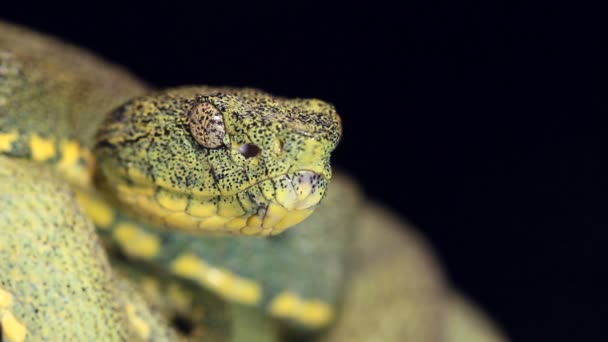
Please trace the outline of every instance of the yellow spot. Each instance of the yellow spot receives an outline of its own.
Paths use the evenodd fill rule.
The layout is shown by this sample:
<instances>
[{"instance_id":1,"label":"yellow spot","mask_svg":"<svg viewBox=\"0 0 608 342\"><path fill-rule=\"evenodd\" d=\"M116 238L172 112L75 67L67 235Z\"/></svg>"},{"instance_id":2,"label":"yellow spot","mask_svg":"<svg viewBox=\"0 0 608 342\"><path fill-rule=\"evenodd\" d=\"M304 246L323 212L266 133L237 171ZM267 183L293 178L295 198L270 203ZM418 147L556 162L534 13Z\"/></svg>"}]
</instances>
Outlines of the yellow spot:
<instances>
[{"instance_id":1,"label":"yellow spot","mask_svg":"<svg viewBox=\"0 0 608 342\"><path fill-rule=\"evenodd\" d=\"M211 202L206 202L200 203L191 201L187 211L191 214L198 217L209 217L216 214L216 209L217 211L216 205Z\"/></svg>"},{"instance_id":2,"label":"yellow spot","mask_svg":"<svg viewBox=\"0 0 608 342\"><path fill-rule=\"evenodd\" d=\"M288 211L280 205L274 203L270 203L265 214L262 225L265 228L273 228L276 224L282 220L284 216L288 214Z\"/></svg>"},{"instance_id":3,"label":"yellow spot","mask_svg":"<svg viewBox=\"0 0 608 342\"><path fill-rule=\"evenodd\" d=\"M63 141L60 148L61 154L61 158L56 166L66 177L70 182L84 186L88 186L91 181L92 171L94 167L92 161L84 165L78 163L85 150L81 148L80 143L76 141Z\"/></svg>"},{"instance_id":4,"label":"yellow spot","mask_svg":"<svg viewBox=\"0 0 608 342\"><path fill-rule=\"evenodd\" d=\"M230 298L239 302L243 303L254 304L260 301L261 295L261 290L260 285L252 281L245 279L240 278L234 283L230 293Z\"/></svg>"},{"instance_id":5,"label":"yellow spot","mask_svg":"<svg viewBox=\"0 0 608 342\"><path fill-rule=\"evenodd\" d=\"M20 342L24 341L27 333L25 326L18 322L14 315L9 311L5 311L4 313L0 312L2 316L1 324L3 333L10 341L15 342Z\"/></svg>"},{"instance_id":6,"label":"yellow spot","mask_svg":"<svg viewBox=\"0 0 608 342\"><path fill-rule=\"evenodd\" d=\"M276 224L273 230L273 235L281 232L288 228L293 226L303 221L313 213L314 209L305 209L303 210L298 210L290 211L285 215L281 221Z\"/></svg>"},{"instance_id":7,"label":"yellow spot","mask_svg":"<svg viewBox=\"0 0 608 342\"><path fill-rule=\"evenodd\" d=\"M0 133L0 152L3 152L10 151L12 147L12 143L18 138L19 134L16 132L10 132L6 133Z\"/></svg>"},{"instance_id":8,"label":"yellow spot","mask_svg":"<svg viewBox=\"0 0 608 342\"><path fill-rule=\"evenodd\" d=\"M213 289L223 297L240 303L249 304L255 304L261 299L261 288L257 283L237 276L226 270L218 268L210 268L206 274L205 281L208 286Z\"/></svg>"},{"instance_id":9,"label":"yellow spot","mask_svg":"<svg viewBox=\"0 0 608 342\"><path fill-rule=\"evenodd\" d=\"M141 318L137 315L135 306L129 303L126 308L127 312L127 316L130 322L135 329L138 335L144 340L148 340L150 335L151 330L149 325Z\"/></svg>"},{"instance_id":10,"label":"yellow spot","mask_svg":"<svg viewBox=\"0 0 608 342\"><path fill-rule=\"evenodd\" d=\"M79 142L73 141L67 141L62 143L61 150L61 159L58 163L59 169L66 169L76 165L80 157L80 146Z\"/></svg>"},{"instance_id":11,"label":"yellow spot","mask_svg":"<svg viewBox=\"0 0 608 342\"><path fill-rule=\"evenodd\" d=\"M52 158L56 155L56 150L55 146L54 141L50 139L46 139L41 137L34 133L30 138L30 147L31 153L33 160L38 161L45 161Z\"/></svg>"},{"instance_id":12,"label":"yellow spot","mask_svg":"<svg viewBox=\"0 0 608 342\"><path fill-rule=\"evenodd\" d=\"M320 326L324 325L328 323L332 320L332 311L330 307L326 304L318 300L313 300L304 304L304 308L301 313L300 318L301 321L311 326Z\"/></svg>"},{"instance_id":13,"label":"yellow spot","mask_svg":"<svg viewBox=\"0 0 608 342\"><path fill-rule=\"evenodd\" d=\"M208 265L198 257L190 254L186 254L181 256L174 261L171 266L175 274L191 279L195 279L199 276L207 271Z\"/></svg>"},{"instance_id":14,"label":"yellow spot","mask_svg":"<svg viewBox=\"0 0 608 342\"><path fill-rule=\"evenodd\" d=\"M114 212L112 208L106 203L101 199L95 196L89 194L83 191L78 191L77 189L76 194L78 199L80 203L84 208L87 214L91 218L95 225L101 228L106 228L110 226L114 220Z\"/></svg>"},{"instance_id":15,"label":"yellow spot","mask_svg":"<svg viewBox=\"0 0 608 342\"><path fill-rule=\"evenodd\" d=\"M330 306L318 300L311 300L309 301L302 299L294 293L289 291L286 291L274 298L270 305L270 313L281 318L292 319L308 326L317 328L326 325L334 318Z\"/></svg>"},{"instance_id":16,"label":"yellow spot","mask_svg":"<svg viewBox=\"0 0 608 342\"><path fill-rule=\"evenodd\" d=\"M181 212L185 211L188 203L188 199L182 195L178 195L161 190L156 196L156 199L160 205L167 209L172 211Z\"/></svg>"},{"instance_id":17,"label":"yellow spot","mask_svg":"<svg viewBox=\"0 0 608 342\"><path fill-rule=\"evenodd\" d=\"M120 244L126 253L132 256L147 259L154 257L158 252L160 248L160 239L156 236L142 230L136 225L129 223L119 223L114 231L114 235L119 244Z\"/></svg>"},{"instance_id":18,"label":"yellow spot","mask_svg":"<svg viewBox=\"0 0 608 342\"><path fill-rule=\"evenodd\" d=\"M230 287L234 281L232 274L229 273L218 268L210 268L205 275L205 282L212 288L219 290L220 293L225 294L230 291Z\"/></svg>"},{"instance_id":19,"label":"yellow spot","mask_svg":"<svg viewBox=\"0 0 608 342\"><path fill-rule=\"evenodd\" d=\"M8 292L0 288L0 309L7 309L11 307L13 298L11 294Z\"/></svg>"},{"instance_id":20,"label":"yellow spot","mask_svg":"<svg viewBox=\"0 0 608 342\"><path fill-rule=\"evenodd\" d=\"M219 294L223 297L232 300L245 304L255 304L259 302L262 296L262 289L258 284L251 280L240 277L226 270L210 267L207 263L196 256L191 254L185 254L176 259L171 266L175 274L194 280Z\"/></svg>"},{"instance_id":21,"label":"yellow spot","mask_svg":"<svg viewBox=\"0 0 608 342\"><path fill-rule=\"evenodd\" d=\"M283 292L278 296L274 299L270 305L270 312L274 315L278 317L289 317L293 316L295 312L297 312L300 301L298 297L294 293L288 292Z\"/></svg>"}]
</instances>

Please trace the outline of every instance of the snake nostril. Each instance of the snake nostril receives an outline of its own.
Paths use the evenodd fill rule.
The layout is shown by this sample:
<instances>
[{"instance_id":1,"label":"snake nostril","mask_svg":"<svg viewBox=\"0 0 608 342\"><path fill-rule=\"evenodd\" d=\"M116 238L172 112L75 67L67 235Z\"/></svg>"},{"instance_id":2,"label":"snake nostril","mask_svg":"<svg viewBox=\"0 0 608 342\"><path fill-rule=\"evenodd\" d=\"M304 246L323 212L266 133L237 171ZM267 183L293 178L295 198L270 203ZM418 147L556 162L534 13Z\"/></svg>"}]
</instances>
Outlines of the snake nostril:
<instances>
[{"instance_id":1,"label":"snake nostril","mask_svg":"<svg viewBox=\"0 0 608 342\"><path fill-rule=\"evenodd\" d=\"M257 156L261 151L261 150L257 145L249 143L248 143L241 145L238 150L245 158L251 158Z\"/></svg>"}]
</instances>

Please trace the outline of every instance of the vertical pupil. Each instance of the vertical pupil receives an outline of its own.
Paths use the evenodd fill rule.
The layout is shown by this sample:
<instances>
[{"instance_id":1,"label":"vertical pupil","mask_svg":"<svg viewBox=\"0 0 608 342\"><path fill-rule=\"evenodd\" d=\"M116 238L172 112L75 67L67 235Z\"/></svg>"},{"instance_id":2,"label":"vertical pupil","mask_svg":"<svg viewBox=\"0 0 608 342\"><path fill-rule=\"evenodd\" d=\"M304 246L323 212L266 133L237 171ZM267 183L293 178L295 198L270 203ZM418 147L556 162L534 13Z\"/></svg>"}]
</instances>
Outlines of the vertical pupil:
<instances>
[{"instance_id":1,"label":"vertical pupil","mask_svg":"<svg viewBox=\"0 0 608 342\"><path fill-rule=\"evenodd\" d=\"M257 146L253 144L247 143L239 147L239 151L243 156L247 158L251 158L257 156L261 151L261 149Z\"/></svg>"}]
</instances>

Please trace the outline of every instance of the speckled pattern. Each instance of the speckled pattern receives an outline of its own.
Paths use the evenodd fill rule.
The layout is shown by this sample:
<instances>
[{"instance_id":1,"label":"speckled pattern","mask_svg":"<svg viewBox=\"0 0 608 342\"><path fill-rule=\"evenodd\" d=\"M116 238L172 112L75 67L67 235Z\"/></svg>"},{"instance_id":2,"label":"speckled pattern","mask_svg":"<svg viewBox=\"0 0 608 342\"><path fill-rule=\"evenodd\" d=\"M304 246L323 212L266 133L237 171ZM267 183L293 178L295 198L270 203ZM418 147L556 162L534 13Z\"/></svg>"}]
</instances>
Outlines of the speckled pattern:
<instances>
[{"instance_id":1,"label":"speckled pattern","mask_svg":"<svg viewBox=\"0 0 608 342\"><path fill-rule=\"evenodd\" d=\"M285 99L252 89L188 87L150 93L136 78L80 49L9 24L0 23L0 330L3 340L164 341L181 339L169 324L177 314L190 315L207 334L191 335L194 339L245 341L311 340L336 341L503 341L496 329L444 282L439 267L425 243L400 220L372 204L364 204L354 183L338 172L332 177L328 159L341 134L340 120L332 106L320 100ZM262 235L276 234L304 219L300 224L275 237L200 236L171 230L189 225L205 230L221 229L231 234ZM95 223L106 247L127 262L119 276L113 270L91 222ZM91 185L100 185L106 192L106 198ZM287 211L300 213L288 218ZM117 210L120 202L127 211ZM205 318L195 311L202 308ZM96 146L96 159L90 149Z\"/></svg>"},{"instance_id":2,"label":"speckled pattern","mask_svg":"<svg viewBox=\"0 0 608 342\"><path fill-rule=\"evenodd\" d=\"M11 311L27 331L26 340L80 341L93 340L116 341L127 340L144 340L131 325L127 313L127 305L136 305L141 300L135 293L121 291L92 225L79 206L66 183L62 182L53 171L39 166L33 168L30 162L0 157L0 289L13 295ZM162 334L160 325L156 325L149 335ZM10 331L5 325L3 331L7 336ZM145 315L152 317L151 312Z\"/></svg>"},{"instance_id":3,"label":"speckled pattern","mask_svg":"<svg viewBox=\"0 0 608 342\"><path fill-rule=\"evenodd\" d=\"M331 176L329 158L339 139L339 117L332 106L319 100L283 99L255 90L224 88L193 87L169 90L135 99L113 112L103 124L98 135L95 153L107 185L122 202L138 215L173 228L189 228L193 230L216 230L221 225L227 226L223 230L250 235L265 235L273 233L272 211L311 211L324 196L327 183ZM201 136L205 131L206 120L200 118L203 104L211 117L224 117L213 121L213 142L205 141ZM130 189L154 188L154 195L146 196L140 191L136 196ZM256 216L263 222L260 229L249 234L248 229L253 231ZM243 152L247 146L260 151L253 156ZM167 205L151 206L149 202L163 202ZM210 144L211 149L201 145L199 141ZM281 215L277 214L276 223L280 226ZM221 137L217 135L221 121ZM201 210L209 206L216 210ZM182 219L170 219L172 214ZM175 215L174 211L188 215Z\"/></svg>"},{"instance_id":4,"label":"speckled pattern","mask_svg":"<svg viewBox=\"0 0 608 342\"><path fill-rule=\"evenodd\" d=\"M109 243L132 260L162 268L165 272L172 273L175 261L189 255L191 259L203 262L208 266L203 270L204 274L180 274L180 276L218 292L222 297L246 304L252 304L236 298L232 298L226 288L221 288L220 272L229 271L258 286L260 290L260 300L252 303L270 312L272 304L280 294L290 293L307 302L320 301L333 307L340 301L346 270L345 265L355 230L355 214L360 202L360 196L352 184L352 180L338 174L330 184L328 196L323 203L310 218L282 234L270 239L233 236L197 237L181 232L164 231L156 232L155 228L141 223L138 227L146 234L159 234L161 246L157 255L140 255L132 251L133 244L117 244L115 240L110 239ZM296 325L301 324L296 316L282 315L283 319ZM104 238L112 233L112 229L104 229L99 232ZM215 274L216 282L208 282L205 274ZM121 216L116 219L116 224L120 226Z\"/></svg>"},{"instance_id":5,"label":"speckled pattern","mask_svg":"<svg viewBox=\"0 0 608 342\"><path fill-rule=\"evenodd\" d=\"M145 91L144 84L119 68L108 63L85 51L51 38L37 34L26 29L0 22L0 133L11 131L30 134L36 133L45 138L56 138L77 140L91 149L100 122L104 119L105 112L134 96L141 94ZM11 155L27 157L31 154L26 141L27 135L22 136Z\"/></svg>"}]
</instances>

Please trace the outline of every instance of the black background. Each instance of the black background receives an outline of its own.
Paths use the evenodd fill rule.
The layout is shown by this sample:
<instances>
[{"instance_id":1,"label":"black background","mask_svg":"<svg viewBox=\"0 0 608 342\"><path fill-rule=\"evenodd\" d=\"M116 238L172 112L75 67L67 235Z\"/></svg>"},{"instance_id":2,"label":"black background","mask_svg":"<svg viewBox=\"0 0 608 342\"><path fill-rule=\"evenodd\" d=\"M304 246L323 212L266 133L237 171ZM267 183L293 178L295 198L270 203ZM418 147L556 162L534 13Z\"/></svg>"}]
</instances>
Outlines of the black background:
<instances>
[{"instance_id":1,"label":"black background","mask_svg":"<svg viewBox=\"0 0 608 342\"><path fill-rule=\"evenodd\" d=\"M286 96L319 97L335 104L344 119L344 138L335 154L334 163L357 177L369 195L415 223L432 242L454 284L486 309L515 341L586 340L599 335L606 315L605 295L606 283L601 279L606 241L605 224L606 170L601 161L608 146L602 139L607 128L598 121L608 111L604 28L568 7L503 4L437 4L425 7L406 5L402 8L375 3L364 5L304 5L246 6L210 4L191 6L177 4L130 6L126 3L116 6L88 4L80 8L1 7L0 17L62 37L127 67L157 87L187 84L253 86Z\"/></svg>"}]
</instances>

